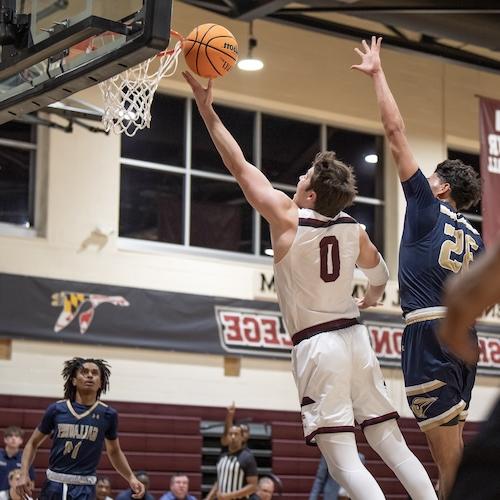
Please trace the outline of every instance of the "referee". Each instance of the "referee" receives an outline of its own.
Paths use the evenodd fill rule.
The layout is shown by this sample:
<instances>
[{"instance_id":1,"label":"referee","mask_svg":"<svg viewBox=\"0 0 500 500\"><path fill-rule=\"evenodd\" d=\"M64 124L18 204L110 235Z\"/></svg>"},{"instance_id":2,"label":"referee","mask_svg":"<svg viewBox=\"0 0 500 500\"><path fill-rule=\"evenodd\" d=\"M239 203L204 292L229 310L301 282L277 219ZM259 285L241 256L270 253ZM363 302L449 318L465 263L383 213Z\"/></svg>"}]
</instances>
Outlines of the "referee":
<instances>
[{"instance_id":1,"label":"referee","mask_svg":"<svg viewBox=\"0 0 500 500\"><path fill-rule=\"evenodd\" d=\"M256 491L258 478L256 461L250 450L243 445L243 435L241 427L232 425L229 430L228 435L228 451L221 454L217 464L217 481L212 488L205 500L227 500L246 499Z\"/></svg>"}]
</instances>

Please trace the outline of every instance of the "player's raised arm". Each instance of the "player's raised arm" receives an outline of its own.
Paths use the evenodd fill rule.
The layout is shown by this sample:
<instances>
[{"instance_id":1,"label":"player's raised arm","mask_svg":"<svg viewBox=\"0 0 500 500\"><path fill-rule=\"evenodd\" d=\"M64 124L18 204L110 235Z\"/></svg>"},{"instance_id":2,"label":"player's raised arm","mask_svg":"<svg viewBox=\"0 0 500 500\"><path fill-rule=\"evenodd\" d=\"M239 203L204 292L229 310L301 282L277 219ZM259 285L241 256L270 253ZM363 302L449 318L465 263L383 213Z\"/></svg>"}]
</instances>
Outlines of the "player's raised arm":
<instances>
[{"instance_id":1,"label":"player's raised arm","mask_svg":"<svg viewBox=\"0 0 500 500\"><path fill-rule=\"evenodd\" d=\"M210 80L206 89L188 72L183 72L183 76L192 89L197 106L212 139L226 167L235 178L242 189L247 200L271 225L281 224L288 211L293 209L294 204L284 193L273 188L269 181L262 172L246 160L239 145L226 128L212 107L213 100L212 95L212 80Z\"/></svg>"},{"instance_id":2,"label":"player's raised arm","mask_svg":"<svg viewBox=\"0 0 500 500\"><path fill-rule=\"evenodd\" d=\"M372 78L376 95L378 105L381 113L381 117L386 136L389 141L392 154L396 163L401 181L409 179L418 169L417 163L410 149L405 133L405 127L404 122L396 102L387 82L381 63L380 57L381 37L377 38L373 35L370 47L365 40L362 41L363 51L358 48L353 49L361 56L361 63L350 67L366 74Z\"/></svg>"}]
</instances>

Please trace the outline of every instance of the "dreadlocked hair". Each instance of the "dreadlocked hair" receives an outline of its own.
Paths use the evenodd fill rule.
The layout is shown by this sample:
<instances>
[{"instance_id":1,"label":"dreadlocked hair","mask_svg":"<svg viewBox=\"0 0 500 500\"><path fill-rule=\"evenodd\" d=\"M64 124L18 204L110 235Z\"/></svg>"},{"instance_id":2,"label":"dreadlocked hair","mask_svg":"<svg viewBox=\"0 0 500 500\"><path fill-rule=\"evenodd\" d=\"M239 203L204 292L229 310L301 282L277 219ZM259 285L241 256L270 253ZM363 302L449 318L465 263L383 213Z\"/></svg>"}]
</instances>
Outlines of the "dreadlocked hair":
<instances>
[{"instance_id":1,"label":"dreadlocked hair","mask_svg":"<svg viewBox=\"0 0 500 500\"><path fill-rule=\"evenodd\" d=\"M99 368L101 380L101 386L97 393L97 398L99 398L102 393L106 393L109 388L109 379L111 374L110 370L110 366L105 360L99 359L74 357L72 360L65 361L62 373L65 382L64 385L64 398L73 401L76 396L76 388L73 384L72 380L76 377L78 371L82 368L85 363L93 363Z\"/></svg>"},{"instance_id":2,"label":"dreadlocked hair","mask_svg":"<svg viewBox=\"0 0 500 500\"><path fill-rule=\"evenodd\" d=\"M448 159L438 164L435 171L439 178L450 185L451 192L451 196L456 205L458 211L466 209L478 203L481 198L481 180L475 171L472 166L466 165L462 161L457 159L453 160Z\"/></svg>"},{"instance_id":3,"label":"dreadlocked hair","mask_svg":"<svg viewBox=\"0 0 500 500\"><path fill-rule=\"evenodd\" d=\"M337 159L334 151L325 151L317 154L312 163L314 170L311 179L310 188L314 190L316 194L315 211L328 217L334 217L343 209L353 204L354 199L357 193L356 182L352 167Z\"/></svg>"}]
</instances>

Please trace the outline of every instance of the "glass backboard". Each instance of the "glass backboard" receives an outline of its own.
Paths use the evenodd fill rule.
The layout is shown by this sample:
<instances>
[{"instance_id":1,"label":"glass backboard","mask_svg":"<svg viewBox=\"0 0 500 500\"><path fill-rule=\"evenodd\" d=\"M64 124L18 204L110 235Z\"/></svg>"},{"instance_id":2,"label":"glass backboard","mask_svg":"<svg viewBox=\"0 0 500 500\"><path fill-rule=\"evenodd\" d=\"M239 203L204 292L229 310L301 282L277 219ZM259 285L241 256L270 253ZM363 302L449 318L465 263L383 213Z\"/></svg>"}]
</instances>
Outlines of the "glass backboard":
<instances>
[{"instance_id":1,"label":"glass backboard","mask_svg":"<svg viewBox=\"0 0 500 500\"><path fill-rule=\"evenodd\" d=\"M172 0L9 0L11 4L11 35L1 40L0 73L0 124L30 112L40 110L77 92L109 78L147 59L169 46Z\"/></svg>"}]
</instances>

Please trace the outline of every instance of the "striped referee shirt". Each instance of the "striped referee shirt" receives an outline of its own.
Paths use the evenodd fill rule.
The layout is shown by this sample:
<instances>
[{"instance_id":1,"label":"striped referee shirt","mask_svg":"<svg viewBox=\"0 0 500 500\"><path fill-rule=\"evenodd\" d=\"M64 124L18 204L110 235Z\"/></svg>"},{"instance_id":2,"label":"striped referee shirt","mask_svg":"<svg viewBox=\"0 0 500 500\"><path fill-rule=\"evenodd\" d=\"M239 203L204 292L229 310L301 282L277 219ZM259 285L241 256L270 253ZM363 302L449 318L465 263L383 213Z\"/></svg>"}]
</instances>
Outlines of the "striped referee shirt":
<instances>
[{"instance_id":1,"label":"striped referee shirt","mask_svg":"<svg viewBox=\"0 0 500 500\"><path fill-rule=\"evenodd\" d=\"M256 462L254 456L248 448L244 448L234 453L226 452L222 454L217 463L217 479L219 492L228 493L236 491L244 487L248 484L247 477L258 476ZM249 497L240 497L244 499Z\"/></svg>"}]
</instances>

